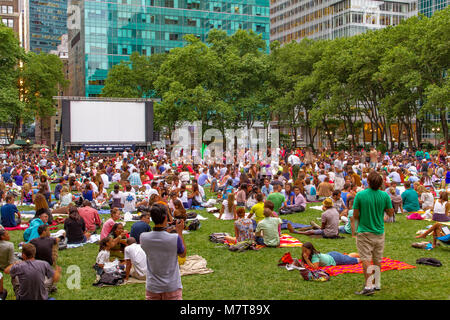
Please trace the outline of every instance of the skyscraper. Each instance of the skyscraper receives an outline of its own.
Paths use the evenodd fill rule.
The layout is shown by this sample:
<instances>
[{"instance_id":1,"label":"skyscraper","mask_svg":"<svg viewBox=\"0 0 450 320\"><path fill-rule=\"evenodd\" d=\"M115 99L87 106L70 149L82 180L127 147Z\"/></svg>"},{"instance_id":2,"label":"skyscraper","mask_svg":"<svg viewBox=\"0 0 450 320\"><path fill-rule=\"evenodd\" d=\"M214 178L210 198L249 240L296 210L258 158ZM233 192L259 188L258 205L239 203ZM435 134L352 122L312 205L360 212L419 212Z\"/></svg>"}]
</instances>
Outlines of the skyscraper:
<instances>
[{"instance_id":1,"label":"skyscraper","mask_svg":"<svg viewBox=\"0 0 450 320\"><path fill-rule=\"evenodd\" d=\"M29 19L30 29L30 50L37 53L41 52L49 52L52 50L57 50L57 46L60 44L62 35L67 33L67 4L68 0L29 0L30 15Z\"/></svg>"},{"instance_id":2,"label":"skyscraper","mask_svg":"<svg viewBox=\"0 0 450 320\"><path fill-rule=\"evenodd\" d=\"M331 39L350 36L362 33L370 29L378 29L399 24L401 21L417 14L417 0L373 1L375 0L271 0L270 13L271 28L270 37L271 41L279 40L282 44L293 40L298 41L306 37L313 39Z\"/></svg>"},{"instance_id":3,"label":"skyscraper","mask_svg":"<svg viewBox=\"0 0 450 320\"><path fill-rule=\"evenodd\" d=\"M419 13L423 14L429 17L431 17L434 12L440 10L444 9L446 7L450 4L450 0L418 0L418 5Z\"/></svg>"},{"instance_id":4,"label":"skyscraper","mask_svg":"<svg viewBox=\"0 0 450 320\"><path fill-rule=\"evenodd\" d=\"M233 34L237 29L252 30L262 35L263 39L269 44L269 0L232 0L206 1L202 0L75 0L69 6L69 69L71 84L70 95L95 96L100 94L109 69L114 65L123 60L128 60L131 53L136 52L145 55L156 53L167 52L171 49L185 45L183 36L187 34L194 34L204 42L209 31L214 28L224 30L229 34Z\"/></svg>"},{"instance_id":5,"label":"skyscraper","mask_svg":"<svg viewBox=\"0 0 450 320\"><path fill-rule=\"evenodd\" d=\"M15 31L18 36L21 45L25 50L29 50L28 25L29 8L28 4L28 0L0 0L0 21L5 25L11 28Z\"/></svg>"}]
</instances>

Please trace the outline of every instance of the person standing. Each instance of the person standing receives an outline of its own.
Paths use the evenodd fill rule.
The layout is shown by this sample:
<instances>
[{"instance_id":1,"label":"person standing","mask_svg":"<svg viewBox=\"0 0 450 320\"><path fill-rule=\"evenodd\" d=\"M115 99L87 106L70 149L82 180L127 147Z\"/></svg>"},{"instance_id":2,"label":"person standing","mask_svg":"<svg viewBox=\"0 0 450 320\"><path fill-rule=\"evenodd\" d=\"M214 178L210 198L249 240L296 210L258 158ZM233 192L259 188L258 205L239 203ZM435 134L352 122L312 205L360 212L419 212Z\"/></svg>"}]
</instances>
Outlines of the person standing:
<instances>
[{"instance_id":1,"label":"person standing","mask_svg":"<svg viewBox=\"0 0 450 320\"><path fill-rule=\"evenodd\" d=\"M368 281L371 274L368 273L372 262L381 271L381 260L383 255L385 239L384 224L384 217L385 211L388 216L393 216L394 212L391 200L389 196L386 192L379 190L383 182L382 176L375 172L371 172L368 177L369 188L356 194L353 206L354 213L353 214L355 220L358 221L356 244L363 266L363 270L365 278L365 287L355 294L362 295L371 295L375 293L375 290L380 290L380 280L379 273L375 272L375 286Z\"/></svg>"},{"instance_id":2,"label":"person standing","mask_svg":"<svg viewBox=\"0 0 450 320\"><path fill-rule=\"evenodd\" d=\"M152 220L155 224L152 232L142 233L140 237L140 244L146 255L147 259L146 300L182 300L182 288L181 278L178 261L178 257L182 258L186 257L186 248L182 234L184 227L184 220L177 220L176 229L176 234L167 232L166 230L168 223L168 208L161 204L155 204L151 209L150 213Z\"/></svg>"}]
</instances>

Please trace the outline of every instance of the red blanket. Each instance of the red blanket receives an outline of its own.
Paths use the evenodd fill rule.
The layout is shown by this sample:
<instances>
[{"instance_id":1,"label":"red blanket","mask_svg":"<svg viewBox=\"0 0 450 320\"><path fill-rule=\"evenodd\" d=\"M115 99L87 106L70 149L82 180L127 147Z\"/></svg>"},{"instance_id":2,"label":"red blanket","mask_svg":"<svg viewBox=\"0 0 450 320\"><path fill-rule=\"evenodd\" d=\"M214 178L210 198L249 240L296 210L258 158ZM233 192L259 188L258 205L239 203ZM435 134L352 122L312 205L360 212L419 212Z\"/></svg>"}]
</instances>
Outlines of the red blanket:
<instances>
[{"instance_id":1,"label":"red blanket","mask_svg":"<svg viewBox=\"0 0 450 320\"><path fill-rule=\"evenodd\" d=\"M319 268L327 272L331 276L336 276L345 273L363 273L362 263L352 265L343 265L333 266L321 267ZM396 270L403 270L416 268L415 266L402 262L390 259L385 257L381 262L381 271ZM308 270L310 268L307 266Z\"/></svg>"},{"instance_id":2,"label":"red blanket","mask_svg":"<svg viewBox=\"0 0 450 320\"><path fill-rule=\"evenodd\" d=\"M25 223L20 225L19 225L15 227L4 227L4 229L9 231L22 230L22 231L25 230L29 227L29 223ZM57 228L58 223L54 221L53 221L51 225L48 226L50 226L49 230L56 230Z\"/></svg>"}]
</instances>

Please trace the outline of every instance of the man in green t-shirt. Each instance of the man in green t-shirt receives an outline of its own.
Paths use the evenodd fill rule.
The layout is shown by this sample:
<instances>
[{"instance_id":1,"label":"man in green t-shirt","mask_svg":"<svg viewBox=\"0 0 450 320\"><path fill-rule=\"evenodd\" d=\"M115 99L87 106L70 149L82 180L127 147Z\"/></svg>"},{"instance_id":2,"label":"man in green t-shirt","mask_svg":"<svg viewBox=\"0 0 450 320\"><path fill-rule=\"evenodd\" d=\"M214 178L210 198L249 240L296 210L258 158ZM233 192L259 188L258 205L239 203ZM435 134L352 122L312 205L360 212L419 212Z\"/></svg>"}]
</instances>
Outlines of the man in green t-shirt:
<instances>
[{"instance_id":1,"label":"man in green t-shirt","mask_svg":"<svg viewBox=\"0 0 450 320\"><path fill-rule=\"evenodd\" d=\"M353 205L353 215L358 224L356 242L357 247L363 267L365 279L365 285L364 289L356 294L367 295L372 295L376 290L380 290L379 273L375 271L375 286L367 280L372 274L373 266L368 274L368 270L372 262L381 272L381 260L383 255L385 238L384 231L384 213L386 212L389 216L393 216L394 212L391 200L389 196L386 192L379 190L383 182L383 178L373 170L368 177L369 188L356 194Z\"/></svg>"},{"instance_id":2,"label":"man in green t-shirt","mask_svg":"<svg viewBox=\"0 0 450 320\"><path fill-rule=\"evenodd\" d=\"M255 239L258 244L265 245L269 247L278 247L280 244L280 239L278 227L282 224L282 219L272 216L272 211L268 208L264 208L264 214L265 218L260 222L259 222L255 231ZM262 232L262 237L260 236Z\"/></svg>"},{"instance_id":3,"label":"man in green t-shirt","mask_svg":"<svg viewBox=\"0 0 450 320\"><path fill-rule=\"evenodd\" d=\"M274 192L268 195L269 196L265 199L271 201L274 205L274 210L278 215L280 209L286 200L284 195L280 192L282 188L281 185L275 185L274 188Z\"/></svg>"}]
</instances>

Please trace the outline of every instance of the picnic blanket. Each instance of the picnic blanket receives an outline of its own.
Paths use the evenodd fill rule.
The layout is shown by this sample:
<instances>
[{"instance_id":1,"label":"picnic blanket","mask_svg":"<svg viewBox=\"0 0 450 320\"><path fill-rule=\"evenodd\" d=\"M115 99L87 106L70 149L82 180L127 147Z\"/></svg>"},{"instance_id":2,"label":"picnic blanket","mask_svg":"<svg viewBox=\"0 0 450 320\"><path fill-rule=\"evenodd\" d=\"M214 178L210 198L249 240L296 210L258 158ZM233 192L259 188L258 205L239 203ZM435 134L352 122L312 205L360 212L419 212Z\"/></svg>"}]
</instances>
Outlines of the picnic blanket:
<instances>
[{"instance_id":1,"label":"picnic blanket","mask_svg":"<svg viewBox=\"0 0 450 320\"><path fill-rule=\"evenodd\" d=\"M445 225L450 226L450 222L439 222L440 224L444 224ZM431 219L425 219L424 220L433 222L434 223L438 222Z\"/></svg>"},{"instance_id":2,"label":"picnic blanket","mask_svg":"<svg viewBox=\"0 0 450 320\"><path fill-rule=\"evenodd\" d=\"M9 231L22 230L26 230L29 226L29 224L20 224L22 225L18 225L15 227L4 227L5 230Z\"/></svg>"},{"instance_id":3,"label":"picnic blanket","mask_svg":"<svg viewBox=\"0 0 450 320\"><path fill-rule=\"evenodd\" d=\"M281 234L280 239L280 248L298 247L302 247L303 243L298 240L299 239L295 238L288 234Z\"/></svg>"},{"instance_id":4,"label":"picnic blanket","mask_svg":"<svg viewBox=\"0 0 450 320\"><path fill-rule=\"evenodd\" d=\"M195 255L186 257L186 261L183 265L179 266L180 270L180 276L195 275L201 275L215 272L211 269L206 267L207 263L206 259L198 255ZM131 277L126 281L125 281L120 285L135 284L145 284L147 280L141 280Z\"/></svg>"},{"instance_id":5,"label":"picnic blanket","mask_svg":"<svg viewBox=\"0 0 450 320\"><path fill-rule=\"evenodd\" d=\"M81 247L87 244L94 243L98 242L100 239L100 235L96 234L94 234L90 236L87 242L78 244L67 244L67 249L72 248L76 248Z\"/></svg>"},{"instance_id":6,"label":"picnic blanket","mask_svg":"<svg viewBox=\"0 0 450 320\"><path fill-rule=\"evenodd\" d=\"M29 223L25 223L20 225L19 225L15 227L4 227L5 230L11 231L22 230L22 231L28 229L29 227ZM55 221L53 221L53 222L50 226L49 230L54 230L58 228L56 226L59 224Z\"/></svg>"},{"instance_id":7,"label":"picnic blanket","mask_svg":"<svg viewBox=\"0 0 450 320\"><path fill-rule=\"evenodd\" d=\"M362 274L363 270L362 263L352 265L342 265L334 266L320 267L320 269L325 271L331 276L335 276L346 273L358 273ZM415 266L399 261L384 257L381 262L381 272L392 270L403 270L416 268ZM306 268L311 269L308 265Z\"/></svg>"},{"instance_id":8,"label":"picnic blanket","mask_svg":"<svg viewBox=\"0 0 450 320\"><path fill-rule=\"evenodd\" d=\"M322 206L312 206L308 209L320 210L318 211L323 211L322 208Z\"/></svg>"}]
</instances>

